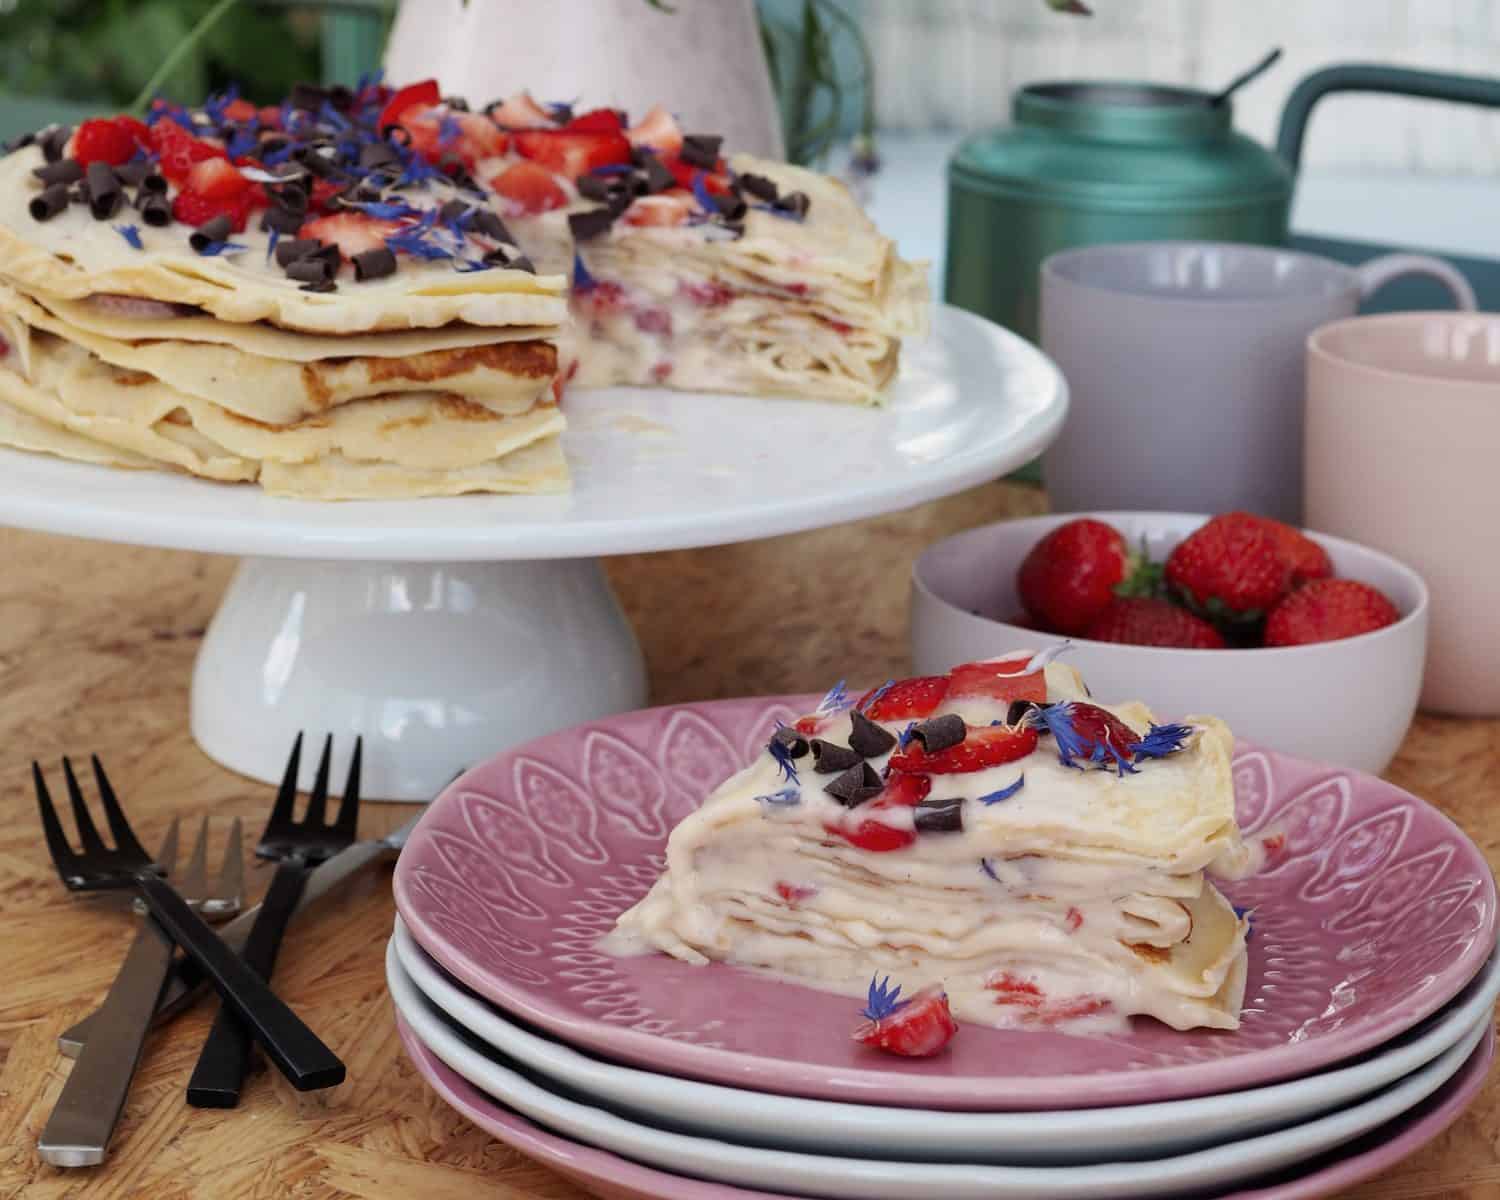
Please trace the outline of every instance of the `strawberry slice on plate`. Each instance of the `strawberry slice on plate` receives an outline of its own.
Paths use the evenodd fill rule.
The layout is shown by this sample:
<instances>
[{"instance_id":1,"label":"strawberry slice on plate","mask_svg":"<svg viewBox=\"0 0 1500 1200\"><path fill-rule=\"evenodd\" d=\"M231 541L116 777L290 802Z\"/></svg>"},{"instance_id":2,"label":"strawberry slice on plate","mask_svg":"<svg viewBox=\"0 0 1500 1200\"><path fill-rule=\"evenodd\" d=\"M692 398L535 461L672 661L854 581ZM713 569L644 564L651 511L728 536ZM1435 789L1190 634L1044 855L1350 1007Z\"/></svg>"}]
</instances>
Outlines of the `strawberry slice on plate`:
<instances>
[{"instance_id":1,"label":"strawberry slice on plate","mask_svg":"<svg viewBox=\"0 0 1500 1200\"><path fill-rule=\"evenodd\" d=\"M211 158L197 163L190 169L185 187L209 200L222 201L233 201L250 189L254 184L225 158Z\"/></svg>"},{"instance_id":2,"label":"strawberry slice on plate","mask_svg":"<svg viewBox=\"0 0 1500 1200\"><path fill-rule=\"evenodd\" d=\"M532 160L560 175L573 179L599 167L617 164L629 164L631 157L631 146L622 133L544 129L530 129L514 133L515 149L521 156Z\"/></svg>"},{"instance_id":3,"label":"strawberry slice on plate","mask_svg":"<svg viewBox=\"0 0 1500 1200\"><path fill-rule=\"evenodd\" d=\"M304 224L299 232L298 237L317 239L323 243L337 245L345 260L359 254L384 247L386 238L399 231L400 223L393 221L373 218L357 211L345 211L317 218Z\"/></svg>"},{"instance_id":4,"label":"strawberry slice on plate","mask_svg":"<svg viewBox=\"0 0 1500 1200\"><path fill-rule=\"evenodd\" d=\"M493 191L511 201L524 213L538 213L564 207L567 203L567 196L551 173L544 167L532 162L516 162L489 180L489 186Z\"/></svg>"},{"instance_id":5,"label":"strawberry slice on plate","mask_svg":"<svg viewBox=\"0 0 1500 1200\"><path fill-rule=\"evenodd\" d=\"M395 92L382 110L376 128L383 131L390 125L401 124L408 111L419 106L428 107L439 104L441 100L440 87L435 79L428 79L404 87Z\"/></svg>"},{"instance_id":6,"label":"strawberry slice on plate","mask_svg":"<svg viewBox=\"0 0 1500 1200\"><path fill-rule=\"evenodd\" d=\"M472 170L482 160L503 155L509 147L510 135L484 115L470 112L452 111L440 106L410 109L403 123L411 137L411 148L429 162L437 165L446 155L455 154Z\"/></svg>"},{"instance_id":7,"label":"strawberry slice on plate","mask_svg":"<svg viewBox=\"0 0 1500 1200\"><path fill-rule=\"evenodd\" d=\"M621 113L616 110L605 108L600 108L585 113L573 118L564 128L571 131L586 132L597 132L621 134L625 133L626 126Z\"/></svg>"},{"instance_id":8,"label":"strawberry slice on plate","mask_svg":"<svg viewBox=\"0 0 1500 1200\"><path fill-rule=\"evenodd\" d=\"M1036 729L1028 724L968 727L964 741L930 754L920 741L913 739L891 756L889 763L892 772L923 772L933 774L965 773L989 768L1024 758L1036 749L1039 741Z\"/></svg>"},{"instance_id":9,"label":"strawberry slice on plate","mask_svg":"<svg viewBox=\"0 0 1500 1200\"><path fill-rule=\"evenodd\" d=\"M872 979L862 1020L852 1034L854 1040L877 1049L908 1057L929 1057L941 1051L958 1031L945 991L937 985L923 989L904 1001L900 999L900 985L892 988L888 977L884 980Z\"/></svg>"}]
</instances>

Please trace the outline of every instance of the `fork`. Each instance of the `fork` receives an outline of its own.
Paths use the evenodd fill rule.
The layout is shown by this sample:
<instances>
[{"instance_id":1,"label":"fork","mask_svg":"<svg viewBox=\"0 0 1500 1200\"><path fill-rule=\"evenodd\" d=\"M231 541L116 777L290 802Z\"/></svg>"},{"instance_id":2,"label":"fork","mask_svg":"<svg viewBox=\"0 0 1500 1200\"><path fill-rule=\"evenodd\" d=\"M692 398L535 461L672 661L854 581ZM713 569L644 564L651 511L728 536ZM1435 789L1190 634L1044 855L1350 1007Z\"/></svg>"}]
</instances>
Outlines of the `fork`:
<instances>
[{"instance_id":1,"label":"fork","mask_svg":"<svg viewBox=\"0 0 1500 1200\"><path fill-rule=\"evenodd\" d=\"M327 736L302 822L293 818L303 739L298 733L287 763L278 795L255 853L278 864L242 952L242 959L265 980L271 979L281 941L313 868L354 843L358 816L362 747L362 737L356 741L337 818L331 826L326 820L332 736ZM244 1025L226 1005L221 1007L201 1051L187 1088L187 1102L194 1107L231 1108L237 1106L250 1060L251 1042Z\"/></svg>"},{"instance_id":2,"label":"fork","mask_svg":"<svg viewBox=\"0 0 1500 1200\"><path fill-rule=\"evenodd\" d=\"M101 1164L137 1067L156 1004L172 966L175 946L153 917L145 915L99 1012L102 1023L96 1036L75 1064L40 1136L39 1154L46 1163L63 1168ZM243 869L241 822L236 818L232 825L219 878L212 890L208 886L206 861L208 818L204 818L188 865L179 882L191 905L200 902L203 912L231 917L240 907ZM175 870L180 822L174 817L157 859L169 875Z\"/></svg>"},{"instance_id":3,"label":"fork","mask_svg":"<svg viewBox=\"0 0 1500 1200\"><path fill-rule=\"evenodd\" d=\"M102 805L116 846L106 847L95 826L68 759L62 761L82 852L71 849L38 764L33 761L33 781L47 845L61 879L70 891L90 891L135 887L171 939L200 964L222 998L248 1024L272 1060L298 1091L334 1086L346 1076L344 1064L198 916L171 885L162 879L160 869L136 840L96 755L91 759Z\"/></svg>"}]
</instances>

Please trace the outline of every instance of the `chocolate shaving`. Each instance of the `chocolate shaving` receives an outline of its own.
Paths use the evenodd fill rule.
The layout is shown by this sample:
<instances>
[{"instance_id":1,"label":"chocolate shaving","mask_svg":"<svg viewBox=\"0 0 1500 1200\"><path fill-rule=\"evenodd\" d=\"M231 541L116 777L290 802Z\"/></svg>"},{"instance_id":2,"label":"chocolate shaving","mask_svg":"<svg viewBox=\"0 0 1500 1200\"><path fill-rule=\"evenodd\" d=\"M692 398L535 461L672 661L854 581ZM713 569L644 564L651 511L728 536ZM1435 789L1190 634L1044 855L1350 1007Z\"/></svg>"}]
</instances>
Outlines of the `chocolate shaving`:
<instances>
[{"instance_id":1,"label":"chocolate shaving","mask_svg":"<svg viewBox=\"0 0 1500 1200\"><path fill-rule=\"evenodd\" d=\"M671 189L677 185L676 177L672 173L655 155L649 155L643 165L647 194L654 194Z\"/></svg>"},{"instance_id":2,"label":"chocolate shaving","mask_svg":"<svg viewBox=\"0 0 1500 1200\"><path fill-rule=\"evenodd\" d=\"M463 200L455 198L447 201L439 209L439 219L446 224L450 224L464 217L466 213L470 212L473 206Z\"/></svg>"},{"instance_id":3,"label":"chocolate shaving","mask_svg":"<svg viewBox=\"0 0 1500 1200\"><path fill-rule=\"evenodd\" d=\"M147 192L165 195L168 190L168 182L162 175L153 172L145 175L140 181L139 187Z\"/></svg>"},{"instance_id":4,"label":"chocolate shaving","mask_svg":"<svg viewBox=\"0 0 1500 1200\"><path fill-rule=\"evenodd\" d=\"M266 185L267 195L274 205L283 208L292 213L301 214L306 212L309 202L309 195L296 181L279 185Z\"/></svg>"},{"instance_id":5,"label":"chocolate shaving","mask_svg":"<svg viewBox=\"0 0 1500 1200\"><path fill-rule=\"evenodd\" d=\"M221 214L212 218L197 228L189 237L190 246L195 251L201 253L211 244L227 241L233 230L232 223L228 216Z\"/></svg>"},{"instance_id":6,"label":"chocolate shaving","mask_svg":"<svg viewBox=\"0 0 1500 1200\"><path fill-rule=\"evenodd\" d=\"M397 267L395 254L388 247L381 247L356 254L352 258L356 281L361 282L393 275Z\"/></svg>"},{"instance_id":7,"label":"chocolate shaving","mask_svg":"<svg viewBox=\"0 0 1500 1200\"><path fill-rule=\"evenodd\" d=\"M308 282L300 287L299 291L315 293L329 293L337 291L337 285L332 278Z\"/></svg>"},{"instance_id":8,"label":"chocolate shaving","mask_svg":"<svg viewBox=\"0 0 1500 1200\"><path fill-rule=\"evenodd\" d=\"M853 807L879 794L885 786L878 773L866 762L861 762L847 770L825 786L824 791L846 806Z\"/></svg>"},{"instance_id":9,"label":"chocolate shaving","mask_svg":"<svg viewBox=\"0 0 1500 1200\"><path fill-rule=\"evenodd\" d=\"M779 190L777 184L767 177L754 174L745 174L737 176L734 185L758 199L767 203L775 204L779 196Z\"/></svg>"},{"instance_id":10,"label":"chocolate shaving","mask_svg":"<svg viewBox=\"0 0 1500 1200\"><path fill-rule=\"evenodd\" d=\"M288 278L298 282L313 284L331 281L337 269L321 257L305 256L292 261L284 267Z\"/></svg>"},{"instance_id":11,"label":"chocolate shaving","mask_svg":"<svg viewBox=\"0 0 1500 1200\"><path fill-rule=\"evenodd\" d=\"M49 186L29 201L28 209L30 214L36 221L46 221L64 211L70 203L69 186L60 182Z\"/></svg>"},{"instance_id":12,"label":"chocolate shaving","mask_svg":"<svg viewBox=\"0 0 1500 1200\"><path fill-rule=\"evenodd\" d=\"M742 222L749 207L743 197L733 193L713 196L714 203L718 210L729 222Z\"/></svg>"},{"instance_id":13,"label":"chocolate shaving","mask_svg":"<svg viewBox=\"0 0 1500 1200\"><path fill-rule=\"evenodd\" d=\"M940 799L927 798L918 803L914 811L914 825L918 832L962 832L964 799L957 797Z\"/></svg>"},{"instance_id":14,"label":"chocolate shaving","mask_svg":"<svg viewBox=\"0 0 1500 1200\"><path fill-rule=\"evenodd\" d=\"M584 174L575 181L581 197L598 202L607 202L614 196L619 195L622 189L619 176L603 176L591 174Z\"/></svg>"},{"instance_id":15,"label":"chocolate shaving","mask_svg":"<svg viewBox=\"0 0 1500 1200\"><path fill-rule=\"evenodd\" d=\"M1029 700L1015 700L1010 703L1007 711L1006 724L1012 726L1019 725L1031 711L1040 707L1036 702ZM1040 726L1039 731L1045 732L1045 726Z\"/></svg>"},{"instance_id":16,"label":"chocolate shaving","mask_svg":"<svg viewBox=\"0 0 1500 1200\"><path fill-rule=\"evenodd\" d=\"M84 167L75 159L63 159L34 169L33 174L47 186L58 183L69 184L77 182L84 177Z\"/></svg>"},{"instance_id":17,"label":"chocolate shaving","mask_svg":"<svg viewBox=\"0 0 1500 1200\"><path fill-rule=\"evenodd\" d=\"M291 144L291 139L280 133L270 133L262 136L258 145L259 155L262 159L269 155L274 154L284 149ZM286 164L276 164L281 167Z\"/></svg>"},{"instance_id":18,"label":"chocolate shaving","mask_svg":"<svg viewBox=\"0 0 1500 1200\"><path fill-rule=\"evenodd\" d=\"M865 759L877 757L889 750L895 745L897 739L894 735L870 720L861 712L856 709L851 711L852 728L849 743L850 749Z\"/></svg>"},{"instance_id":19,"label":"chocolate shaving","mask_svg":"<svg viewBox=\"0 0 1500 1200\"><path fill-rule=\"evenodd\" d=\"M120 164L114 168L115 174L122 184L132 187L139 187L148 175L153 174L154 169L148 161L141 159Z\"/></svg>"},{"instance_id":20,"label":"chocolate shaving","mask_svg":"<svg viewBox=\"0 0 1500 1200\"><path fill-rule=\"evenodd\" d=\"M936 753L959 744L965 740L967 733L966 723L959 714L947 714L920 722L911 728L912 738L921 742L927 753Z\"/></svg>"},{"instance_id":21,"label":"chocolate shaving","mask_svg":"<svg viewBox=\"0 0 1500 1200\"><path fill-rule=\"evenodd\" d=\"M266 209L261 218L261 227L266 230L274 230L283 235L294 235L300 230L305 220L304 214L277 206Z\"/></svg>"},{"instance_id":22,"label":"chocolate shaving","mask_svg":"<svg viewBox=\"0 0 1500 1200\"><path fill-rule=\"evenodd\" d=\"M471 230L498 242L514 242L512 235L499 215L487 208L479 207L474 210L474 215L471 220Z\"/></svg>"},{"instance_id":23,"label":"chocolate shaving","mask_svg":"<svg viewBox=\"0 0 1500 1200\"><path fill-rule=\"evenodd\" d=\"M328 89L328 99L331 106L336 110L342 112L347 111L354 106L355 94L348 86L341 84L336 84Z\"/></svg>"},{"instance_id":24,"label":"chocolate shaving","mask_svg":"<svg viewBox=\"0 0 1500 1200\"><path fill-rule=\"evenodd\" d=\"M568 215L569 227L575 241L587 241L606 233L614 223L615 216L609 209L595 209Z\"/></svg>"},{"instance_id":25,"label":"chocolate shaving","mask_svg":"<svg viewBox=\"0 0 1500 1200\"><path fill-rule=\"evenodd\" d=\"M125 200L123 190L112 168L101 160L88 164L85 178L89 197L89 205L92 216L97 220L106 220L114 216Z\"/></svg>"},{"instance_id":26,"label":"chocolate shaving","mask_svg":"<svg viewBox=\"0 0 1500 1200\"><path fill-rule=\"evenodd\" d=\"M784 748L788 756L793 759L800 758L809 752L809 743L806 737L793 727L789 726L781 726L774 733L771 740Z\"/></svg>"},{"instance_id":27,"label":"chocolate shaving","mask_svg":"<svg viewBox=\"0 0 1500 1200\"><path fill-rule=\"evenodd\" d=\"M277 264L283 268L300 259L311 256L322 247L322 242L314 238L285 240L279 241L274 252Z\"/></svg>"},{"instance_id":28,"label":"chocolate shaving","mask_svg":"<svg viewBox=\"0 0 1500 1200\"><path fill-rule=\"evenodd\" d=\"M684 137L679 156L684 163L694 167L710 171L716 169L723 138L716 135L691 134Z\"/></svg>"},{"instance_id":29,"label":"chocolate shaving","mask_svg":"<svg viewBox=\"0 0 1500 1200\"><path fill-rule=\"evenodd\" d=\"M59 161L63 156L64 151L72 132L70 127L54 125L43 131L38 138L46 163L52 163Z\"/></svg>"},{"instance_id":30,"label":"chocolate shaving","mask_svg":"<svg viewBox=\"0 0 1500 1200\"><path fill-rule=\"evenodd\" d=\"M308 83L296 83L291 89L289 101L293 108L314 112L320 111L324 102L330 100L330 93L320 86Z\"/></svg>"},{"instance_id":31,"label":"chocolate shaving","mask_svg":"<svg viewBox=\"0 0 1500 1200\"><path fill-rule=\"evenodd\" d=\"M29 131L21 134L6 143L3 148L3 153L8 155L35 143L37 139L36 131Z\"/></svg>"},{"instance_id":32,"label":"chocolate shaving","mask_svg":"<svg viewBox=\"0 0 1500 1200\"><path fill-rule=\"evenodd\" d=\"M532 261L526 255L521 255L507 264L509 269L522 271L536 275L536 268Z\"/></svg>"},{"instance_id":33,"label":"chocolate shaving","mask_svg":"<svg viewBox=\"0 0 1500 1200\"><path fill-rule=\"evenodd\" d=\"M852 749L816 738L811 740L810 746L814 759L814 769L817 773L825 774L843 771L850 769L862 762L862 756Z\"/></svg>"},{"instance_id":34,"label":"chocolate shaving","mask_svg":"<svg viewBox=\"0 0 1500 1200\"><path fill-rule=\"evenodd\" d=\"M810 201L806 194L801 192L793 192L780 197L772 205L779 211L788 213L799 219L804 218L810 206Z\"/></svg>"},{"instance_id":35,"label":"chocolate shaving","mask_svg":"<svg viewBox=\"0 0 1500 1200\"><path fill-rule=\"evenodd\" d=\"M469 112L470 108L469 102L463 97L459 96L452 96L443 98L443 102L451 111Z\"/></svg>"},{"instance_id":36,"label":"chocolate shaving","mask_svg":"<svg viewBox=\"0 0 1500 1200\"><path fill-rule=\"evenodd\" d=\"M172 221L170 200L163 194L142 189L137 198L136 204L142 219L148 226L160 228L169 225Z\"/></svg>"}]
</instances>

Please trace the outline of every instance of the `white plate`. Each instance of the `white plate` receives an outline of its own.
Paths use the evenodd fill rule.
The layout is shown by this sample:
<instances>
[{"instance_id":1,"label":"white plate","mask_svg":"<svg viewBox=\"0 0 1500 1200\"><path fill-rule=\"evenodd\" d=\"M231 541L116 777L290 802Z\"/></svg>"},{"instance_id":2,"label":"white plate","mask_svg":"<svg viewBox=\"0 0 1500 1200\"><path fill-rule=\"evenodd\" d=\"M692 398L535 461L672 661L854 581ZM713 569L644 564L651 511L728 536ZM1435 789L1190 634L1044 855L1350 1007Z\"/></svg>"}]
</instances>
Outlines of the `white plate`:
<instances>
[{"instance_id":1,"label":"white plate","mask_svg":"<svg viewBox=\"0 0 1500 1200\"><path fill-rule=\"evenodd\" d=\"M563 442L575 476L572 494L552 497L472 497L335 504L274 499L251 487L225 486L170 473L119 470L0 450L0 521L18 526L131 543L244 555L402 562L571 558L718 544L825 526L910 506L997 477L1035 457L1053 440L1066 414L1066 386L1058 370L1030 342L962 310L939 305L930 338L904 346L901 372L882 411L823 402L626 388L574 393L565 400L571 427Z\"/></svg>"},{"instance_id":2,"label":"white plate","mask_svg":"<svg viewBox=\"0 0 1500 1200\"><path fill-rule=\"evenodd\" d=\"M1005 1112L957 1112L819 1101L714 1085L609 1063L519 1027L446 976L420 947L398 915L392 940L401 967L426 1000L452 1021L517 1063L627 1116L705 1136L731 1138L742 1144L827 1154L940 1162L968 1161L1015 1165L1071 1164L1160 1157L1264 1133L1349 1103L1415 1070L1456 1044L1490 1013L1500 990L1500 953L1455 1000L1417 1028L1353 1064L1273 1086L1182 1101L1065 1111Z\"/></svg>"},{"instance_id":3,"label":"white plate","mask_svg":"<svg viewBox=\"0 0 1500 1200\"><path fill-rule=\"evenodd\" d=\"M392 942L387 950L387 979L396 1008L426 1046L458 1074L513 1109L556 1132L669 1171L745 1186L846 1200L1084 1200L1120 1200L1220 1187L1298 1163L1354 1138L1415 1106L1456 1072L1491 1026L1489 1013L1455 1045L1417 1071L1363 1101L1337 1112L1284 1130L1183 1155L1140 1162L1069 1167L1001 1166L846 1158L747 1147L733 1142L694 1137L630 1121L605 1110L558 1094L510 1068L443 1016L407 977Z\"/></svg>"},{"instance_id":4,"label":"white plate","mask_svg":"<svg viewBox=\"0 0 1500 1200\"><path fill-rule=\"evenodd\" d=\"M1351 1102L1419 1068L1461 1040L1490 1012L1500 991L1500 953L1491 958L1477 977L1455 1000L1417 1028L1353 1064L1282 1084L1190 1100L1081 1110L989 1113L943 1111L828 1102L719 1086L613 1064L525 1030L448 978L421 948L398 915L392 942L401 966L423 996L452 1021L527 1068L632 1117L711 1137L728 1137L744 1144L828 1154L941 1162L968 1161L1016 1165L1073 1164L1166 1156L1266 1132Z\"/></svg>"}]
</instances>

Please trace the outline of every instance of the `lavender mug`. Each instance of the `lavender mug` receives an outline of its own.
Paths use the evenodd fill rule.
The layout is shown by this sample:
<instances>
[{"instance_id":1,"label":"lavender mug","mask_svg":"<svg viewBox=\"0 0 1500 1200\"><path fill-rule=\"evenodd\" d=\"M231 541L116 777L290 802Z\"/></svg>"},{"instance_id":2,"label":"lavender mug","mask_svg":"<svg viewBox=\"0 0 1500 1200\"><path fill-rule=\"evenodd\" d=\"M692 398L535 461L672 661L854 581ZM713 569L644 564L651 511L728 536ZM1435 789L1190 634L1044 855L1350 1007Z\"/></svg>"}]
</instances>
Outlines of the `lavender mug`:
<instances>
[{"instance_id":1,"label":"lavender mug","mask_svg":"<svg viewBox=\"0 0 1500 1200\"><path fill-rule=\"evenodd\" d=\"M1067 377L1071 404L1064 430L1043 458L1043 474L1054 511L1125 509L1219 512L1244 508L1301 524L1303 504L1303 438L1306 338L1318 325L1355 315L1362 299L1390 280L1406 273L1430 274L1446 285L1459 309L1475 309L1474 292L1458 270L1440 259L1408 254L1385 255L1355 268L1311 254L1243 244L1162 241L1082 247L1052 255L1041 266L1040 344Z\"/></svg>"}]
</instances>

